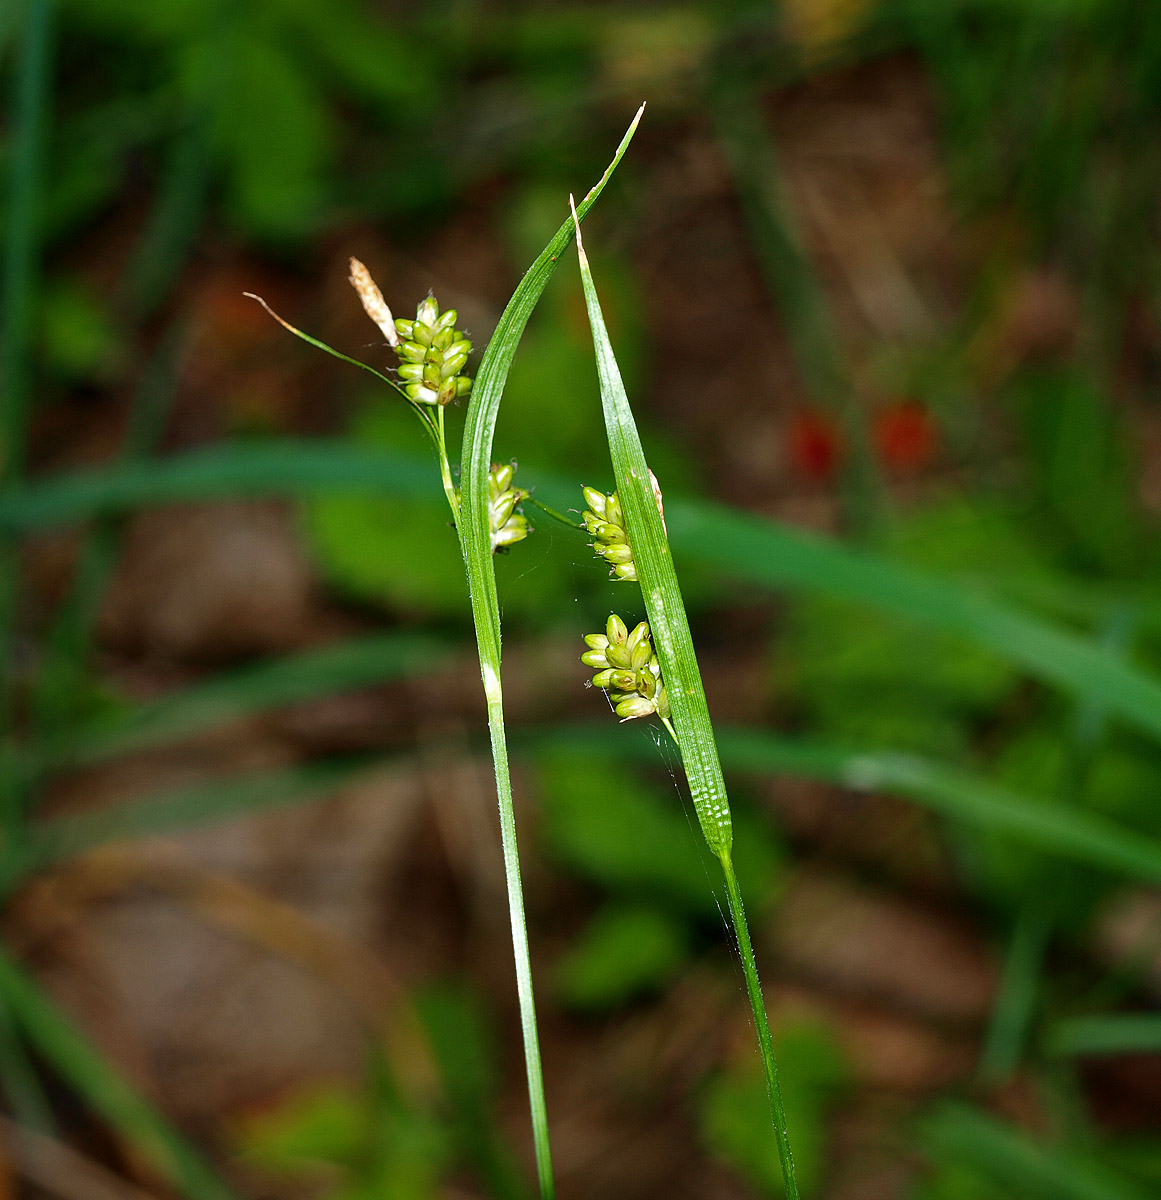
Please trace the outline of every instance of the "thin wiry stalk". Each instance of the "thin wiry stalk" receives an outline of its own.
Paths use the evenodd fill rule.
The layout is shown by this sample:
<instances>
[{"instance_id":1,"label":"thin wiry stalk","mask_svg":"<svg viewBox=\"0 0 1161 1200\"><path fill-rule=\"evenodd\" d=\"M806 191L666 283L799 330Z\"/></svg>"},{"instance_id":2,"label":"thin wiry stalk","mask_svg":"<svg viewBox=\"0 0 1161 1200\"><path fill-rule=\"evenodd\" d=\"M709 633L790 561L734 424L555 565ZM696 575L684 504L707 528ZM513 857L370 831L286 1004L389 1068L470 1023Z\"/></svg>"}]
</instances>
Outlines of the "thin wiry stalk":
<instances>
[{"instance_id":1,"label":"thin wiry stalk","mask_svg":"<svg viewBox=\"0 0 1161 1200\"><path fill-rule=\"evenodd\" d=\"M778 1069L764 1000L740 890L730 855L726 852L718 854L725 880L729 907L759 1044L776 1142L788 1200L800 1200L793 1157L790 1143Z\"/></svg>"}]
</instances>

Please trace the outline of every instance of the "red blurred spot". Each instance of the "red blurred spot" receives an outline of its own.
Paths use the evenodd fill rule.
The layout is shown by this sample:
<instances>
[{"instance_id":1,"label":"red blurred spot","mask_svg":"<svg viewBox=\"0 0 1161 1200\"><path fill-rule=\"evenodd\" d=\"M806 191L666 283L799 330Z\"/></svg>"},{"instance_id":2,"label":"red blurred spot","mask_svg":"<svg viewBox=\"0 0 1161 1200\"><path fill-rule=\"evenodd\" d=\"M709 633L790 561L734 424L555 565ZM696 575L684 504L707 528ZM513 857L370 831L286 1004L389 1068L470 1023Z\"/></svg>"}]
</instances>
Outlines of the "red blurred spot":
<instances>
[{"instance_id":1,"label":"red blurred spot","mask_svg":"<svg viewBox=\"0 0 1161 1200\"><path fill-rule=\"evenodd\" d=\"M790 459L796 469L807 478L818 481L827 481L833 478L839 465L843 449L842 435L837 423L827 415L811 409L794 414L790 422L787 439Z\"/></svg>"},{"instance_id":2,"label":"red blurred spot","mask_svg":"<svg viewBox=\"0 0 1161 1200\"><path fill-rule=\"evenodd\" d=\"M915 471L929 464L934 456L938 440L936 426L927 409L917 402L909 400L895 404L876 413L873 419L873 439L880 461L889 469L901 472Z\"/></svg>"}]
</instances>

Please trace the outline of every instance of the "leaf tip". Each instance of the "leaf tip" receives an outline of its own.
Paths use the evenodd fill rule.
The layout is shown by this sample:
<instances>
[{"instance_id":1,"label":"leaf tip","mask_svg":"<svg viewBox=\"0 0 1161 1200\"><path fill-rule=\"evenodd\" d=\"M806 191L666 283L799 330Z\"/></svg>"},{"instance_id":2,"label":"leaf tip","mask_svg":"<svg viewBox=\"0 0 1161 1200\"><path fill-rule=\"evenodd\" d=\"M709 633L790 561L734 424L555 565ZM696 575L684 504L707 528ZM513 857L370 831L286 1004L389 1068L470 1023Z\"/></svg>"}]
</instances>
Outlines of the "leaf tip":
<instances>
[{"instance_id":1,"label":"leaf tip","mask_svg":"<svg viewBox=\"0 0 1161 1200\"><path fill-rule=\"evenodd\" d=\"M243 296L254 300L261 305L266 312L270 316L287 330L297 335L302 336L300 331L276 313L264 299L256 294L248 292L242 292Z\"/></svg>"},{"instance_id":2,"label":"leaf tip","mask_svg":"<svg viewBox=\"0 0 1161 1200\"><path fill-rule=\"evenodd\" d=\"M576 241L579 257L583 265L587 266L587 257L584 250L580 224L573 194L569 194L569 202L574 224L576 236Z\"/></svg>"}]
</instances>

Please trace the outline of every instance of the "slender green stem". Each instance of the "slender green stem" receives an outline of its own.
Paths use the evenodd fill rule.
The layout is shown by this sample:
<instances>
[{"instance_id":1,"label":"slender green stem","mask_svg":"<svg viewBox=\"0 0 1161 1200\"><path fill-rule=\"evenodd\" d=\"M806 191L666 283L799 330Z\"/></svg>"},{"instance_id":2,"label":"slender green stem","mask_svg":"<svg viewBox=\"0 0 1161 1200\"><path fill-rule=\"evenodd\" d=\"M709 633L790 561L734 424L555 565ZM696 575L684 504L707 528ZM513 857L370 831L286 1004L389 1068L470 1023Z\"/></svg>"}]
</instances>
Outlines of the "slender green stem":
<instances>
[{"instance_id":1,"label":"slender green stem","mask_svg":"<svg viewBox=\"0 0 1161 1200\"><path fill-rule=\"evenodd\" d=\"M20 1125L25 1128L52 1135L57 1131L52 1109L26 1049L6 1007L0 1004L0 1087Z\"/></svg>"},{"instance_id":2,"label":"slender green stem","mask_svg":"<svg viewBox=\"0 0 1161 1200\"><path fill-rule=\"evenodd\" d=\"M54 8L53 0L32 0L27 6L14 79L10 185L4 266L0 289L0 484L10 484L23 475L31 401L32 357L36 303L40 276L41 204L50 107ZM9 757L15 740L16 676L12 654L19 602L18 550L14 541L6 535L0 536L0 741L0 759ZM0 778L0 827L7 831L10 844L20 839L25 803L18 779L6 772Z\"/></svg>"},{"instance_id":3,"label":"slender green stem","mask_svg":"<svg viewBox=\"0 0 1161 1200\"><path fill-rule=\"evenodd\" d=\"M488 687L488 723L496 778L504 863L515 963L522 1032L538 1179L542 1200L554 1200L555 1190L550 1149L547 1112L533 990L529 944L527 934L512 792L506 743L502 697L497 675L494 688Z\"/></svg>"},{"instance_id":4,"label":"slender green stem","mask_svg":"<svg viewBox=\"0 0 1161 1200\"><path fill-rule=\"evenodd\" d=\"M764 1001L740 890L728 849L719 853L726 885L729 907L759 1042L776 1141L788 1200L800 1200L777 1065Z\"/></svg>"},{"instance_id":5,"label":"slender green stem","mask_svg":"<svg viewBox=\"0 0 1161 1200\"><path fill-rule=\"evenodd\" d=\"M534 496L530 495L527 501L539 508L558 522L576 530L585 531L584 523L575 521L540 501Z\"/></svg>"},{"instance_id":6,"label":"slender green stem","mask_svg":"<svg viewBox=\"0 0 1161 1200\"><path fill-rule=\"evenodd\" d=\"M538 1179L542 1200L554 1200L555 1188L551 1162L546 1104L535 1008L511 783L507 751L500 674L488 664L484 674L489 730L497 788L504 866L517 979L517 986ZM468 553L463 537L460 496L453 483L446 448L444 407L437 408L437 444L443 488L453 515L466 564ZM481 666L485 664L481 649Z\"/></svg>"},{"instance_id":7,"label":"slender green stem","mask_svg":"<svg viewBox=\"0 0 1161 1200\"><path fill-rule=\"evenodd\" d=\"M1022 902L1006 951L998 992L978 1069L981 1078L991 1084L1004 1083L1015 1072L1023 1054L1035 1013L1039 990L1041 968L1054 923L1054 908L1050 897L1038 892Z\"/></svg>"},{"instance_id":8,"label":"slender green stem","mask_svg":"<svg viewBox=\"0 0 1161 1200\"><path fill-rule=\"evenodd\" d=\"M438 416L437 433L437 444L442 482L445 494L458 528L460 508L460 499L452 478L446 447L445 418L444 406L440 405L437 409Z\"/></svg>"},{"instance_id":9,"label":"slender green stem","mask_svg":"<svg viewBox=\"0 0 1161 1200\"><path fill-rule=\"evenodd\" d=\"M27 7L15 78L9 207L0 311L0 343L3 404L0 410L0 478L11 479L22 472L30 397L30 361L39 277L40 215L51 83L53 0L31 0Z\"/></svg>"}]
</instances>

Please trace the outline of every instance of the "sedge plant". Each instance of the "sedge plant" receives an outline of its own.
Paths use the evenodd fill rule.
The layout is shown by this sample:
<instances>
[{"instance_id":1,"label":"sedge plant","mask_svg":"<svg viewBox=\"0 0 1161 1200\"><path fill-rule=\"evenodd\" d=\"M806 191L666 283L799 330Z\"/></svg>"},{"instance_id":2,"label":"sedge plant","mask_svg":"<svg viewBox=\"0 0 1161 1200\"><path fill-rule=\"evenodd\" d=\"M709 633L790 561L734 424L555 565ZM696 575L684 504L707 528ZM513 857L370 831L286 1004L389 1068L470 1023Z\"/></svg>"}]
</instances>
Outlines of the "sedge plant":
<instances>
[{"instance_id":1,"label":"sedge plant","mask_svg":"<svg viewBox=\"0 0 1161 1200\"><path fill-rule=\"evenodd\" d=\"M552 1200L555 1194L508 757L502 693L500 615L492 556L526 537L529 526L519 507L528 494L513 485L514 466L495 466L492 461L492 441L500 401L515 351L529 318L581 219L598 197L626 151L640 121L643 105L632 121L606 171L577 208L576 217L565 221L525 274L501 316L473 380L465 372L472 343L456 326L458 316L454 310L442 311L431 295L418 306L415 319L396 320L364 265L351 260L351 281L366 311L400 357L396 378L348 356L290 325L254 296L285 328L308 343L374 375L411 406L435 449L443 490L452 515L464 561L485 695L497 794L538 1181L542 1200ZM469 396L461 460L461 487L456 487L447 448L445 409L450 402Z\"/></svg>"},{"instance_id":2,"label":"sedge plant","mask_svg":"<svg viewBox=\"0 0 1161 1200\"><path fill-rule=\"evenodd\" d=\"M724 870L730 911L758 1033L788 1198L798 1197L771 1039L740 892L731 859L732 836L729 808L688 627L665 536L659 488L647 467L610 346L579 237L580 222L625 152L640 119L639 111L606 171L527 272L500 319L473 380L466 372L472 342L457 326L458 315L429 296L418 305L415 318L396 319L367 269L356 258L350 262L350 280L365 310L399 357L394 377L340 353L266 310L297 337L376 376L412 407L436 452L442 486L457 532L467 576L485 694L498 801L540 1196L550 1200L555 1194L508 759L501 679L500 624L493 555L525 539L530 527L520 507L530 493L514 485L514 465L492 463L492 440L504 384L522 331L565 247L577 236L613 464L620 490L609 496L587 487L585 523L616 578L641 582L649 617L630 632L618 616L609 617L604 634L589 636L585 662L599 668L595 683L611 691L618 714L625 719L657 715L681 750L703 833ZM447 450L446 406L469 395L458 488Z\"/></svg>"}]
</instances>

